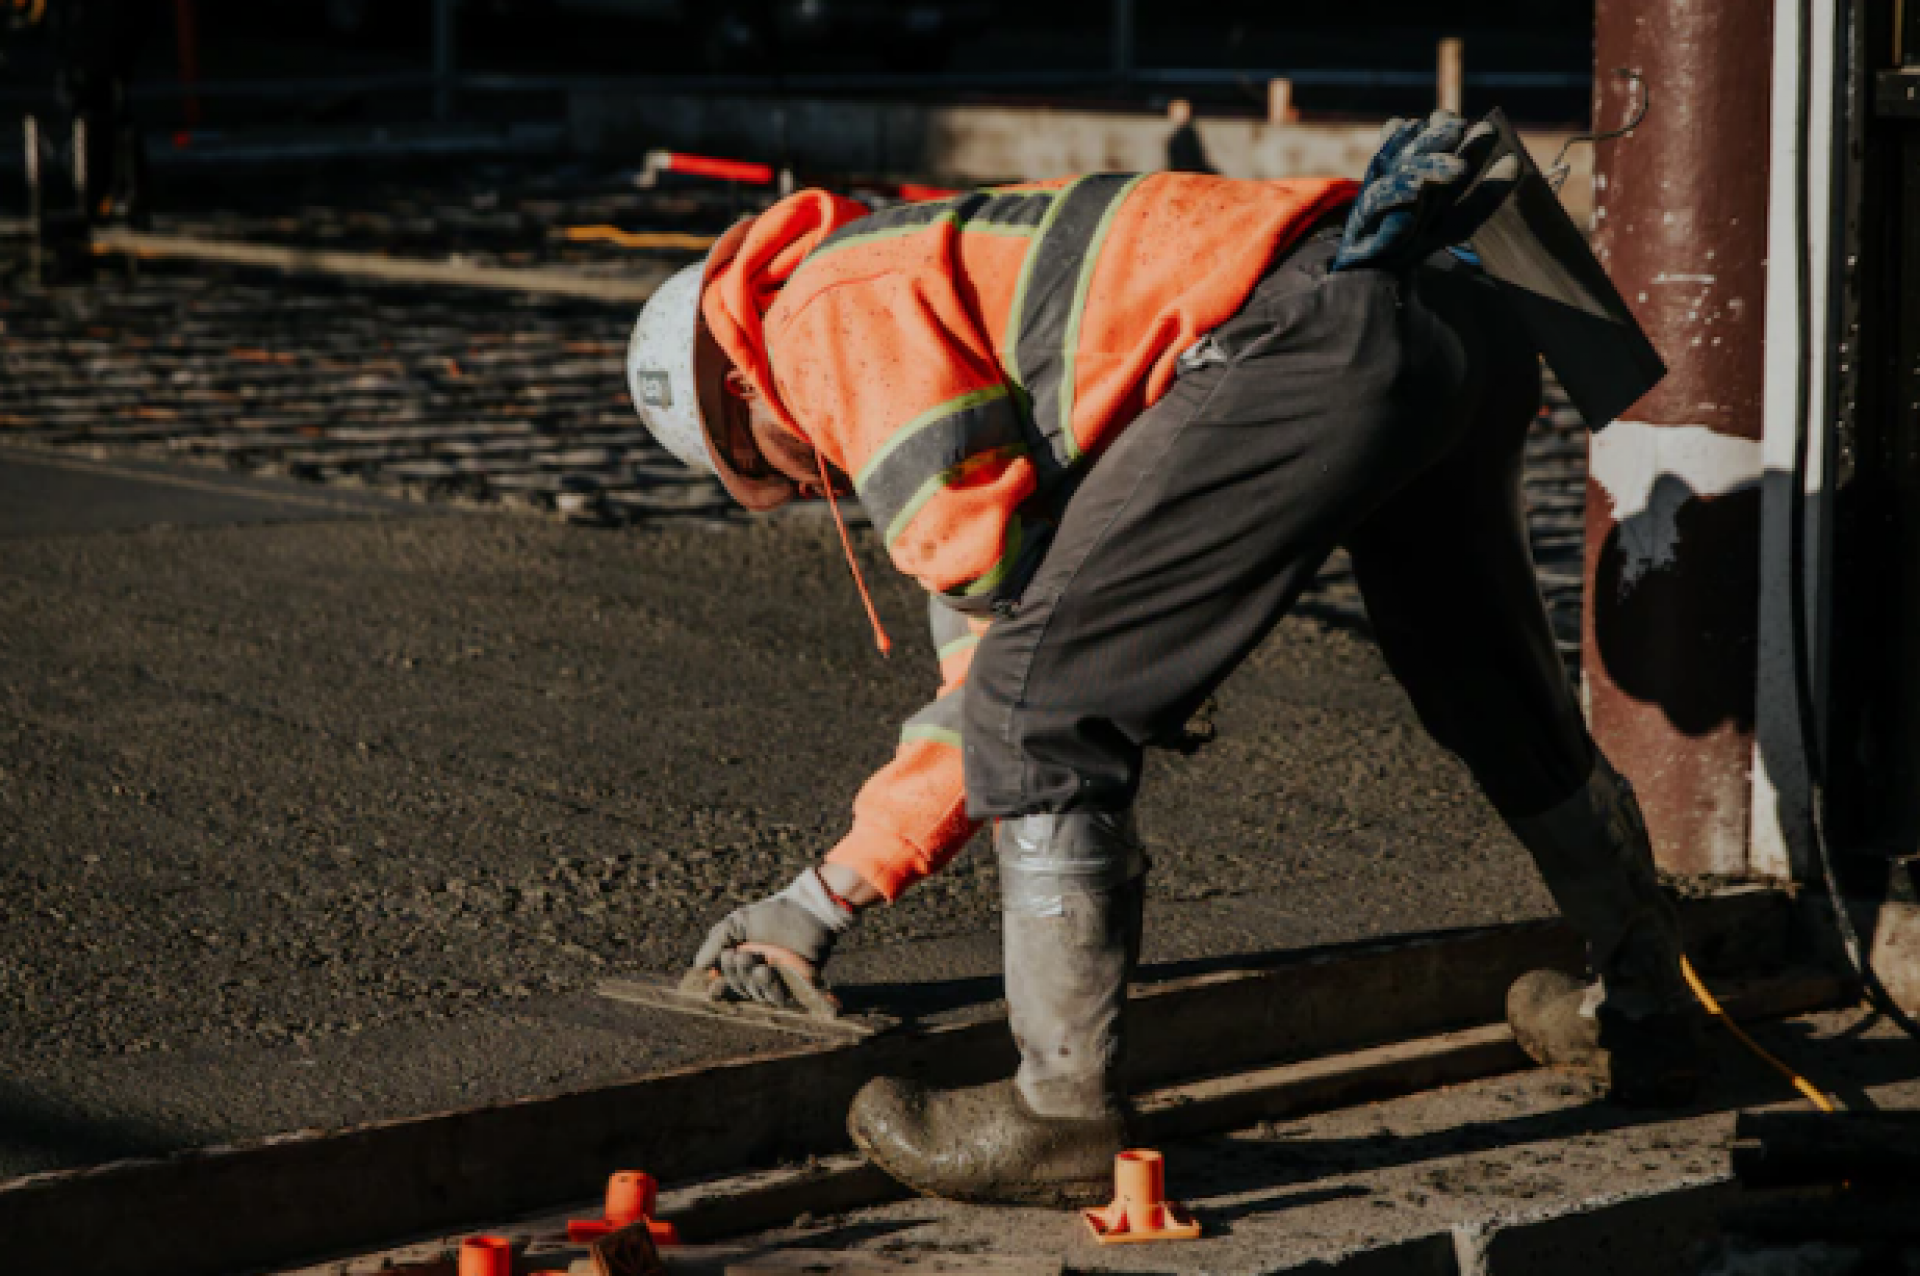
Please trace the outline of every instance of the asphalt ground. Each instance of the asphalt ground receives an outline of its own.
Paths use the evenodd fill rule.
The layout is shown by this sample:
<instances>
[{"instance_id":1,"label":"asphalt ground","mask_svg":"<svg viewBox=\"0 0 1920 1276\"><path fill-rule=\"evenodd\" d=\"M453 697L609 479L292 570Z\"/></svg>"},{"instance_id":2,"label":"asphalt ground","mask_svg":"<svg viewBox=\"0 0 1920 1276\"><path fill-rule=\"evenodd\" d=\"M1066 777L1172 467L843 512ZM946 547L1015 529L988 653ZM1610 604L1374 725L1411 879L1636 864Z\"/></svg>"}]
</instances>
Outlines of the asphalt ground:
<instances>
[{"instance_id":1,"label":"asphalt ground","mask_svg":"<svg viewBox=\"0 0 1920 1276\"><path fill-rule=\"evenodd\" d=\"M648 1070L789 1044L763 1032L612 1005L590 991L608 973L676 971L726 909L778 886L843 833L851 796L937 681L918 595L858 532L859 553L897 647L890 661L875 655L831 525L812 515L748 522L688 518L608 530L506 513L448 511L367 493L154 462L18 452L0 458L0 1175L568 1089ZM1195 757L1155 756L1142 813L1155 853L1149 963L1534 916L1549 906L1531 868L1454 762L1426 740L1361 627L1333 611L1290 618L1220 693L1219 741ZM862 920L833 969L854 1006L993 996L997 963L994 867L979 843L941 878Z\"/></svg>"}]
</instances>

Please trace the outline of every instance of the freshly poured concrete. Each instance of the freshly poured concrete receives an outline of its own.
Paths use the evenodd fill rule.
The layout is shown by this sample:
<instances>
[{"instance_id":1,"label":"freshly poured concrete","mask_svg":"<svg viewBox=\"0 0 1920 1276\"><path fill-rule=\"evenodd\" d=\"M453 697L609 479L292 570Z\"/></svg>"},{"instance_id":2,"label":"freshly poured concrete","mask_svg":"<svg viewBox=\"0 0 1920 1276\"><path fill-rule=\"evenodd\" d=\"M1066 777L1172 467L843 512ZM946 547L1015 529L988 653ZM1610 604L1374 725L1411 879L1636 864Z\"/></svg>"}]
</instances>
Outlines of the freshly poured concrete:
<instances>
[{"instance_id":1,"label":"freshly poured concrete","mask_svg":"<svg viewBox=\"0 0 1920 1276\"><path fill-rule=\"evenodd\" d=\"M375 517L275 503L250 484L214 492L153 480L120 519L109 506L138 465L92 476L59 470L89 509L16 526L0 562L0 1175L547 1093L788 1043L763 1033L596 1003L590 986L608 973L677 970L724 911L781 885L845 832L852 796L938 682L919 596L862 535L863 566L898 645L890 661L875 655L831 525L816 519L596 531L514 516ZM1539 916L1550 906L1533 870L1454 761L1428 741L1365 635L1304 617L1284 625L1220 694L1221 741L1193 759L1155 756L1142 812L1155 849L1147 958L1157 962ZM991 856L974 849L939 878L862 920L829 971L857 1006L998 996L997 886ZM15 471L14 491L45 479L38 465Z\"/></svg>"}]
</instances>

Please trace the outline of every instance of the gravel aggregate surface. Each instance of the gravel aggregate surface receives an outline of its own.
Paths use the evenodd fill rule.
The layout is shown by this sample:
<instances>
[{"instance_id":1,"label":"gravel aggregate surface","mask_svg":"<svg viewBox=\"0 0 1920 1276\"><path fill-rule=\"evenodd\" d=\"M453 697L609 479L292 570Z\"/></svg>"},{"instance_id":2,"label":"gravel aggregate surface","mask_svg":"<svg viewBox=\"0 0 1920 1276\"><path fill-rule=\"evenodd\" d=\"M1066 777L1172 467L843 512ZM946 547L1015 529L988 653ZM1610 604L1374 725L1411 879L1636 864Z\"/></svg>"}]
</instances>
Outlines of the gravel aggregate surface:
<instances>
[{"instance_id":1,"label":"gravel aggregate surface","mask_svg":"<svg viewBox=\"0 0 1920 1276\"><path fill-rule=\"evenodd\" d=\"M15 538L0 557L0 830L0 1172L409 1113L590 1083L644 1069L783 1044L739 1029L597 1005L588 990L602 974L676 970L726 908L778 886L843 833L850 798L936 680L913 588L887 572L868 533L860 552L899 648L887 662L873 654L831 527L814 518L609 532L497 515L459 515ZM1537 915L1547 903L1531 869L1452 760L1426 741L1369 641L1348 627L1290 619L1221 693L1218 742L1197 756L1157 759L1142 812L1157 856L1151 961ZM944 981L993 991L996 884L980 843L941 878L862 921L838 965L851 1000L885 1003L888 984Z\"/></svg>"}]
</instances>

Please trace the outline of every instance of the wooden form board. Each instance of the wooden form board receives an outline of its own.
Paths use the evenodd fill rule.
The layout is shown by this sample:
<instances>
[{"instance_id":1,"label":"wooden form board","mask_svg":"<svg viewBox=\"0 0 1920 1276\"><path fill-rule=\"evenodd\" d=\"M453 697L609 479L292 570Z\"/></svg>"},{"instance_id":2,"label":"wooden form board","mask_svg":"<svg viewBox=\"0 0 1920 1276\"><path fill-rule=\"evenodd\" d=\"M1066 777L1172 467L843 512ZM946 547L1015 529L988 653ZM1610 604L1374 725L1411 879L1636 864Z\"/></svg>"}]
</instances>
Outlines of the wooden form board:
<instances>
[{"instance_id":1,"label":"wooden form board","mask_svg":"<svg viewBox=\"0 0 1920 1276\"><path fill-rule=\"evenodd\" d=\"M1488 1026L1161 1088L1137 1096L1140 1141L1154 1145L1431 1089L1530 1068L1505 1025ZM909 1191L853 1152L674 1189L661 1194L660 1209L690 1246L670 1251L672 1270L691 1275L745 1267L735 1256L754 1255L754 1234L787 1228L802 1215L824 1218L909 1197ZM1744 1020L1790 1015L1832 1005L1847 998L1852 986L1838 975L1817 973L1784 975L1722 987L1722 1000L1729 1013ZM459 1236L446 1236L370 1253L281 1276L401 1276L413 1264L440 1262L458 1245ZM486 1228L530 1247L528 1266L564 1266L577 1252L554 1240L564 1231L564 1215L554 1214ZM802 1257L767 1259L811 1266L835 1257L801 1249L785 1251ZM573 1213L587 1213L594 1207L585 1203Z\"/></svg>"},{"instance_id":2,"label":"wooden form board","mask_svg":"<svg viewBox=\"0 0 1920 1276\"><path fill-rule=\"evenodd\" d=\"M490 266L459 261L444 261L179 236L113 229L96 232L93 242L95 252L124 254L144 258L165 258L371 279L388 282L531 292L610 302L644 302L677 266L659 262L641 263L619 276L595 276L548 268Z\"/></svg>"},{"instance_id":3,"label":"wooden form board","mask_svg":"<svg viewBox=\"0 0 1920 1276\"><path fill-rule=\"evenodd\" d=\"M1061 1260L1036 1257L1019 1258L961 1254L924 1256L894 1260L872 1253L787 1250L738 1259L725 1265L724 1276L1058 1276L1062 1270Z\"/></svg>"},{"instance_id":4,"label":"wooden form board","mask_svg":"<svg viewBox=\"0 0 1920 1276\"><path fill-rule=\"evenodd\" d=\"M863 1042L804 1047L745 1060L673 1071L572 1093L21 1179L0 1185L0 1230L18 1270L88 1276L137 1271L144 1276L211 1276L463 1225L598 1195L611 1169L638 1166L671 1183L830 1154L845 1148L844 1113L858 1087L881 1073L964 1085L1008 1075L1017 1061L1002 1019L879 1035ZM1174 975L1134 989L1132 1065L1136 1087L1303 1060L1497 1022L1510 981L1536 965L1580 966L1579 945L1559 923L1529 923L1282 955L1246 968ZM1726 969L1703 954L1722 951L1778 960L1792 927L1792 908L1784 895L1755 891L1687 903L1683 912L1698 965Z\"/></svg>"},{"instance_id":5,"label":"wooden form board","mask_svg":"<svg viewBox=\"0 0 1920 1276\"><path fill-rule=\"evenodd\" d=\"M1140 1141L1151 1144L1250 1126L1523 1070L1532 1066L1502 1023L1158 1088L1136 1096ZM661 1209L690 1240L713 1241L783 1225L799 1214L830 1215L906 1197L909 1192L857 1154L849 1153L792 1167L664 1194ZM1825 973L1800 973L1733 984L1722 990L1721 1002L1731 1016L1744 1021L1789 1016L1845 1003L1855 992L1847 978Z\"/></svg>"}]
</instances>

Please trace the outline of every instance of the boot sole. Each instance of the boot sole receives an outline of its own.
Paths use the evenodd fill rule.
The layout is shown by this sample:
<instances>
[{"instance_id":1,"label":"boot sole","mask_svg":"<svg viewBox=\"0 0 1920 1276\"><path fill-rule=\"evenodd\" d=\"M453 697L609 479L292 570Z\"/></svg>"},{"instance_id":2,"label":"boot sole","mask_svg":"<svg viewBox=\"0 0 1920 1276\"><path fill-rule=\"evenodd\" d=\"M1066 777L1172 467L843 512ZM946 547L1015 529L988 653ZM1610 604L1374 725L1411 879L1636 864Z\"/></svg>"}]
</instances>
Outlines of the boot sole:
<instances>
[{"instance_id":1,"label":"boot sole","mask_svg":"<svg viewBox=\"0 0 1920 1276\"><path fill-rule=\"evenodd\" d=\"M1592 1085L1600 1099L1624 1108L1640 1110L1654 1110L1689 1107L1697 1101L1705 1081L1704 1070L1676 1071L1621 1084L1613 1079L1610 1062L1568 1061L1545 1061L1535 1058L1535 1062L1545 1069Z\"/></svg>"},{"instance_id":2,"label":"boot sole","mask_svg":"<svg viewBox=\"0 0 1920 1276\"><path fill-rule=\"evenodd\" d=\"M1048 1208L1079 1208L1106 1204L1113 1186L1104 1178L1098 1180L1026 1185L1007 1185L979 1193L940 1189L923 1185L893 1164L858 1132L850 1130L850 1135L857 1149L872 1164L900 1184L925 1197L970 1204L1030 1206Z\"/></svg>"}]
</instances>

